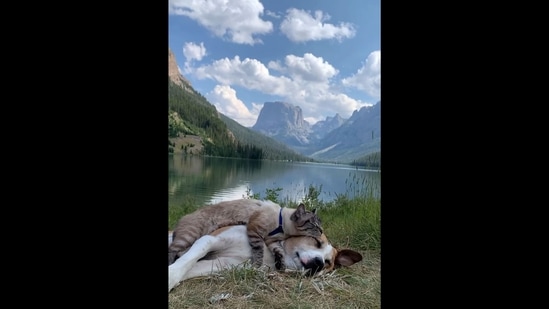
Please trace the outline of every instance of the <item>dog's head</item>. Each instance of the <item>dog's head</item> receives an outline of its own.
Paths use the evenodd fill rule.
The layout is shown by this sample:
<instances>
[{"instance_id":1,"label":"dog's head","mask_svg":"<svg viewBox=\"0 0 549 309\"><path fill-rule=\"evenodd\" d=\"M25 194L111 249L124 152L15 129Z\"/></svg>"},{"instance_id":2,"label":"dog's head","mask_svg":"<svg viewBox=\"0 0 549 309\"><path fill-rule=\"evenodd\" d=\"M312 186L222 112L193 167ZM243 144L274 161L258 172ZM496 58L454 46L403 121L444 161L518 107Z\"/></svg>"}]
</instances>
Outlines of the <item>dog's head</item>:
<instances>
[{"instance_id":1,"label":"dog's head","mask_svg":"<svg viewBox=\"0 0 549 309\"><path fill-rule=\"evenodd\" d=\"M287 258L286 263L288 265L292 263L297 267L294 268L309 270L309 274L318 274L331 271L340 266L350 266L362 260L362 256L359 252L349 249L338 249L333 247L328 240L324 233L318 237L300 236L288 237L283 243L284 250Z\"/></svg>"}]
</instances>

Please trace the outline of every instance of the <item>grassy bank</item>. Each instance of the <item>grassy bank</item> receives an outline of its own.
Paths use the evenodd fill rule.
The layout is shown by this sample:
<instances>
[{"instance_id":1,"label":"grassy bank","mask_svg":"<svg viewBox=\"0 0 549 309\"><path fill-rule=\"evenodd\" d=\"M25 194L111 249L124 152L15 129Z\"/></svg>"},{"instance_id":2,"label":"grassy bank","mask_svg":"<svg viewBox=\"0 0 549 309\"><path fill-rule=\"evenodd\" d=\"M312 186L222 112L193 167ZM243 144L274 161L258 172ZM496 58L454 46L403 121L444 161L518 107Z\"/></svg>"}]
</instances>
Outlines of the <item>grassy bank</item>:
<instances>
[{"instance_id":1,"label":"grassy bank","mask_svg":"<svg viewBox=\"0 0 549 309\"><path fill-rule=\"evenodd\" d=\"M217 276L191 279L182 283L169 293L169 308L322 308L380 308L381 293L380 289L381 245L380 220L380 201L365 193L351 199L345 195L339 196L333 201L326 203L318 199L321 188L310 187L303 201L308 209L317 208L325 233L333 246L340 249L349 248L360 252L364 256L362 261L348 268L340 268L329 274L315 277L308 277L296 272L268 272L253 268L227 270ZM256 198L273 200L283 206L295 208L297 203L290 201L278 201L279 188L266 191L265 196L248 196ZM198 207L189 200L189 204L170 214L179 218L179 212L190 212ZM170 227L174 226L177 219L170 219Z\"/></svg>"}]
</instances>

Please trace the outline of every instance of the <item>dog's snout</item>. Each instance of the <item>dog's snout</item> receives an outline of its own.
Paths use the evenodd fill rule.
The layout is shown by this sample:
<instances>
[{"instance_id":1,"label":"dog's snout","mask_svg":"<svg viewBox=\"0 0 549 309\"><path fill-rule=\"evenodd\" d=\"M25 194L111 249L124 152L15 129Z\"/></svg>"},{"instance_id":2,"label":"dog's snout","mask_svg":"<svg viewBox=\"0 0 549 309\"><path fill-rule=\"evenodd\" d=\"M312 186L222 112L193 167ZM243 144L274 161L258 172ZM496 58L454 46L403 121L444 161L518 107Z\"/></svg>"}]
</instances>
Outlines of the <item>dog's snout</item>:
<instances>
[{"instance_id":1,"label":"dog's snout","mask_svg":"<svg viewBox=\"0 0 549 309\"><path fill-rule=\"evenodd\" d=\"M324 262L322 258L318 257L314 257L316 258L310 260L307 264L304 265L305 269L310 270L310 274L314 274L322 270L324 266Z\"/></svg>"}]
</instances>

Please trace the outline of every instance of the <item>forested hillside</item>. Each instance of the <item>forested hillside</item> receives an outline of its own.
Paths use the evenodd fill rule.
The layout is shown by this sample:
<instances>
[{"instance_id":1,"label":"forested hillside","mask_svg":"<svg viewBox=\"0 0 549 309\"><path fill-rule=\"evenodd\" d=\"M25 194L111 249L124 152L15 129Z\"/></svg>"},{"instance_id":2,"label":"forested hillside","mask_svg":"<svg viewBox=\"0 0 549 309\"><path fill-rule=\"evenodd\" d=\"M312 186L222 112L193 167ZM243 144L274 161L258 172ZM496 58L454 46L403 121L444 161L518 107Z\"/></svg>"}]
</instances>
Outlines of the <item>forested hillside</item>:
<instances>
[{"instance_id":1,"label":"forested hillside","mask_svg":"<svg viewBox=\"0 0 549 309\"><path fill-rule=\"evenodd\" d=\"M178 85L169 80L169 90L168 137L174 137L180 134L189 134L201 136L203 145L203 154L207 155L227 157L236 157L254 159L263 159L263 151L255 146L242 144L237 141L227 128L226 124L219 118L219 114L213 105L212 105L200 94L193 90L189 91L185 90Z\"/></svg>"},{"instance_id":2,"label":"forested hillside","mask_svg":"<svg viewBox=\"0 0 549 309\"><path fill-rule=\"evenodd\" d=\"M305 162L308 158L293 151L285 145L242 126L235 121L218 112L216 108L203 96L190 87L183 88L169 80L168 139L182 135L194 135L199 136L203 147L200 154L206 155L255 159L292 160ZM168 140L168 151L173 152L174 143Z\"/></svg>"}]
</instances>

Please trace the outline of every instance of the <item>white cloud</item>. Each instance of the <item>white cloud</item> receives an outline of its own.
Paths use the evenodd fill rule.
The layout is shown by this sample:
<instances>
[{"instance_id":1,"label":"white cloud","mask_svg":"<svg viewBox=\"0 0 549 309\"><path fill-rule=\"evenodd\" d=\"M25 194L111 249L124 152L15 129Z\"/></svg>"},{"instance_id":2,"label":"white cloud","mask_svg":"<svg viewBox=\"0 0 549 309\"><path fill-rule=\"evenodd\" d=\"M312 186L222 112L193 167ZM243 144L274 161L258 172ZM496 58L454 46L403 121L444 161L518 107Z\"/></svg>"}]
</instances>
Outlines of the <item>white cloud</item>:
<instances>
[{"instance_id":1,"label":"white cloud","mask_svg":"<svg viewBox=\"0 0 549 309\"><path fill-rule=\"evenodd\" d=\"M225 85L216 85L214 89L209 93L205 95L209 102L216 106L217 110L232 119L238 122L243 126L250 127L254 125L259 114L261 106L253 104L254 107L251 112L242 101L237 98L235 90L229 86Z\"/></svg>"},{"instance_id":2,"label":"white cloud","mask_svg":"<svg viewBox=\"0 0 549 309\"><path fill-rule=\"evenodd\" d=\"M342 79L342 84L346 86L354 87L358 89L363 91L373 97L379 99L381 95L381 51L377 50L369 54L363 66L353 75L350 77Z\"/></svg>"},{"instance_id":3,"label":"white cloud","mask_svg":"<svg viewBox=\"0 0 549 309\"><path fill-rule=\"evenodd\" d=\"M321 57L317 57L310 53L305 53L303 58L292 55L286 55L285 62L290 76L295 80L300 80L316 82L325 82L332 77L336 75L338 71Z\"/></svg>"},{"instance_id":4,"label":"white cloud","mask_svg":"<svg viewBox=\"0 0 549 309\"><path fill-rule=\"evenodd\" d=\"M266 93L283 96L288 92L288 90L293 88L291 79L284 77L277 77L270 75L268 68L259 61L255 59L251 59L247 58L241 61L238 55L232 59L226 58L215 61L210 65L198 67L195 71L196 76L200 79L209 78L215 80L221 84L232 85L238 85L253 90L257 90Z\"/></svg>"},{"instance_id":5,"label":"white cloud","mask_svg":"<svg viewBox=\"0 0 549 309\"><path fill-rule=\"evenodd\" d=\"M186 42L183 48L183 52L186 58L187 62L194 60L200 61L206 54L206 48L204 47L204 43L202 42L198 45L192 42Z\"/></svg>"},{"instance_id":6,"label":"white cloud","mask_svg":"<svg viewBox=\"0 0 549 309\"><path fill-rule=\"evenodd\" d=\"M281 15L278 14L274 12L267 10L266 11L266 15L269 16L270 16L277 19L281 18Z\"/></svg>"},{"instance_id":7,"label":"white cloud","mask_svg":"<svg viewBox=\"0 0 549 309\"><path fill-rule=\"evenodd\" d=\"M199 46L192 42L186 42L183 48L183 52L186 59L184 65L184 74L188 74L192 73L193 68L192 67L192 63L194 60L201 61L206 54L206 49L202 41ZM180 72L181 74L181 69Z\"/></svg>"},{"instance_id":8,"label":"white cloud","mask_svg":"<svg viewBox=\"0 0 549 309\"><path fill-rule=\"evenodd\" d=\"M269 68L277 71L282 72L284 71L284 67L280 64L280 61L270 61L267 66Z\"/></svg>"},{"instance_id":9,"label":"white cloud","mask_svg":"<svg viewBox=\"0 0 549 309\"><path fill-rule=\"evenodd\" d=\"M329 15L324 15L322 11L315 11L314 17L306 11L293 8L287 10L287 14L279 29L293 42L301 42L313 40L316 41L326 39L336 39L340 41L345 38L352 38L356 33L356 31L350 23L341 22L338 26L323 22L330 19Z\"/></svg>"},{"instance_id":10,"label":"white cloud","mask_svg":"<svg viewBox=\"0 0 549 309\"><path fill-rule=\"evenodd\" d=\"M281 61L270 61L267 66L269 68L288 75L295 81L322 82L321 83L328 82L329 79L337 75L339 71L321 57L317 57L310 53L305 53L303 57L292 55L287 55L284 60L284 65L279 62Z\"/></svg>"},{"instance_id":11,"label":"white cloud","mask_svg":"<svg viewBox=\"0 0 549 309\"><path fill-rule=\"evenodd\" d=\"M263 42L255 36L263 34L270 33L273 29L273 24L269 21L265 21L259 17L263 14L264 6L257 0L169 0L169 14L186 16L194 20L217 36L239 44L247 44L252 45Z\"/></svg>"},{"instance_id":12,"label":"white cloud","mask_svg":"<svg viewBox=\"0 0 549 309\"><path fill-rule=\"evenodd\" d=\"M343 117L350 117L353 111L367 105L373 104L354 99L341 92L331 80L338 72L335 68L321 57L306 53L303 57L292 55L286 56L284 65L277 61L272 61L268 63L269 68L275 69L284 75L278 76L272 75L267 67L258 60L248 58L241 60L237 55L232 59L227 58L219 59L208 65L198 67L195 71L196 77L200 79L208 78L216 81L221 84L231 86L239 86L251 90L255 90L270 95L275 95L292 104L301 107L304 111L304 115L310 123L325 119L326 115L332 116L338 113Z\"/></svg>"}]
</instances>

